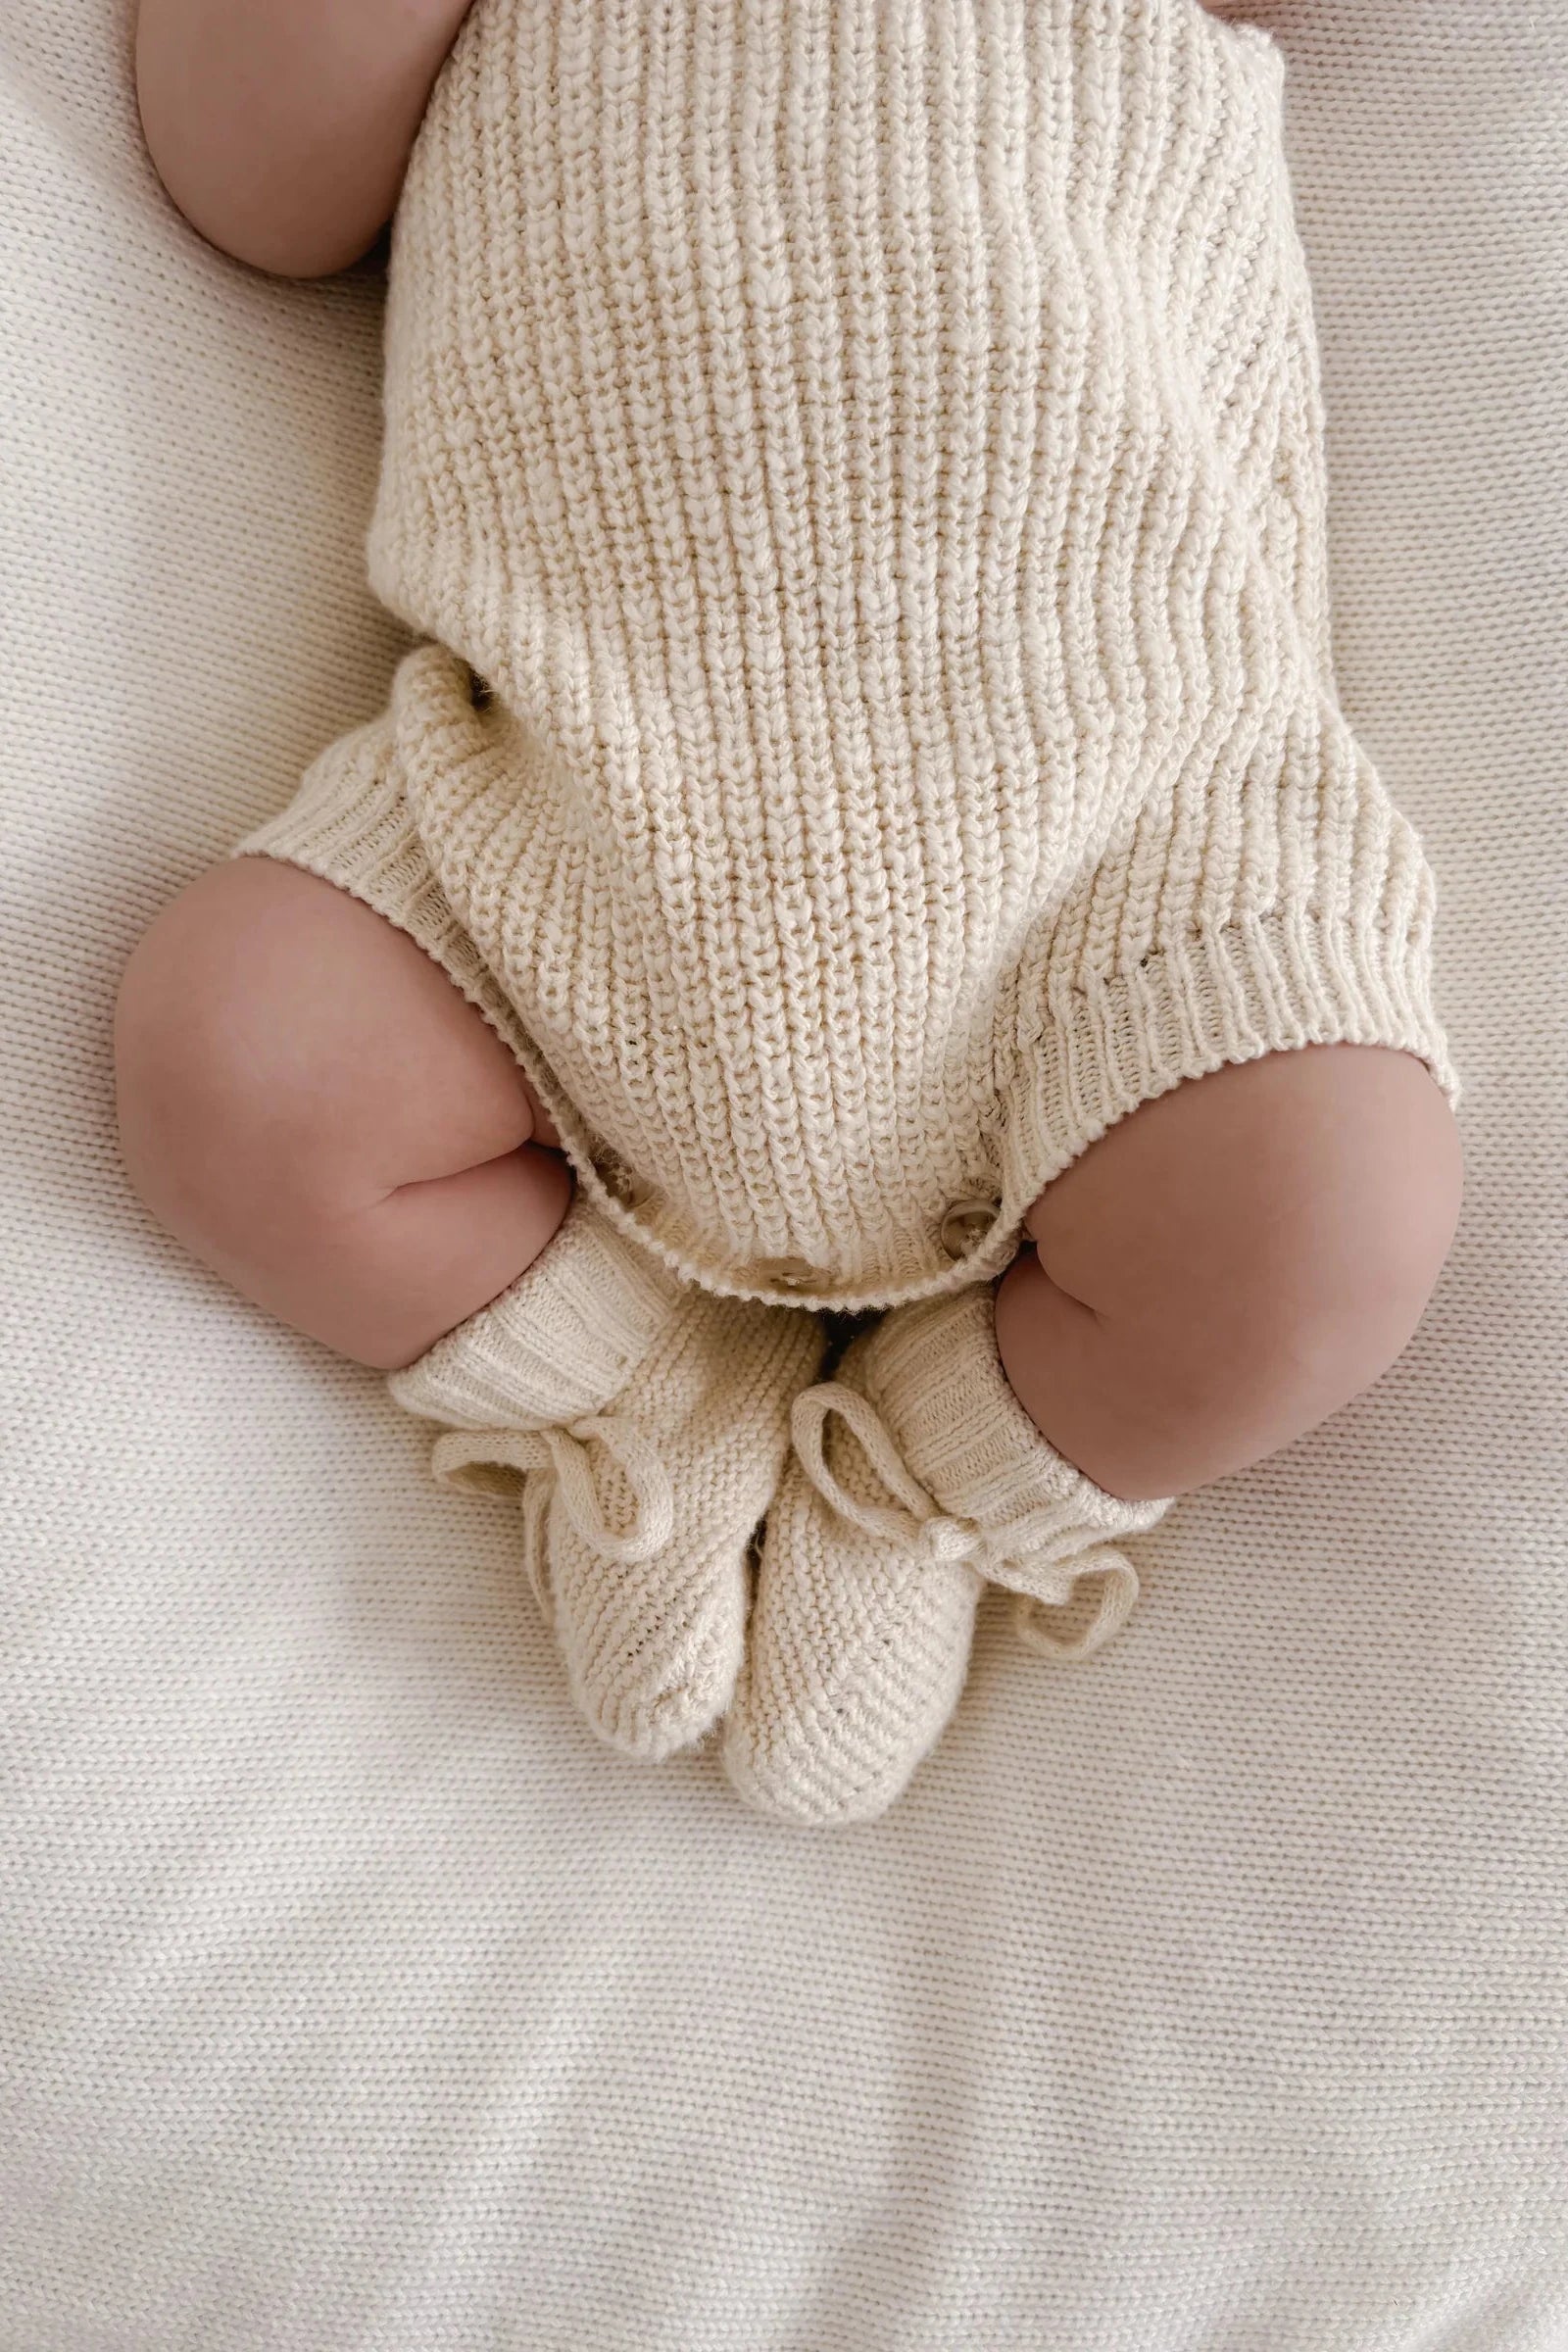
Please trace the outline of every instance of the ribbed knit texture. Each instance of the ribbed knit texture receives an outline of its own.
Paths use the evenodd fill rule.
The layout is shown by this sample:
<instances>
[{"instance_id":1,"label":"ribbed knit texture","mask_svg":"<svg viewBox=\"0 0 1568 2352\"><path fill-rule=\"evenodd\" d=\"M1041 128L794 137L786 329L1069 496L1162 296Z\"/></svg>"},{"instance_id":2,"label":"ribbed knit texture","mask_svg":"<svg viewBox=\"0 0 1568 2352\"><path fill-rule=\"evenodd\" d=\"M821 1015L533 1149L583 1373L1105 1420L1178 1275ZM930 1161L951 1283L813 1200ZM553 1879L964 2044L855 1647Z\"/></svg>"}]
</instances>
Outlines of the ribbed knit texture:
<instances>
[{"instance_id":1,"label":"ribbed knit texture","mask_svg":"<svg viewBox=\"0 0 1568 2352\"><path fill-rule=\"evenodd\" d=\"M575 1193L561 1225L529 1266L492 1301L443 1336L411 1365L388 1376L388 1391L407 1410L466 1429L505 1425L531 1430L595 1411L626 1388L683 1295L678 1281L609 1226L581 1193Z\"/></svg>"},{"instance_id":2,"label":"ribbed knit texture","mask_svg":"<svg viewBox=\"0 0 1568 2352\"><path fill-rule=\"evenodd\" d=\"M1412 1344L1372 1391L1282 1453L1190 1496L1130 1549L1145 1590L1126 1631L1088 1666L1044 1670L987 1591L956 1717L887 1817L858 1832L793 1831L746 1810L703 1750L652 1770L606 1751L572 1710L556 1646L520 1592L517 1508L434 1485L427 1437L380 1382L238 1298L146 1213L118 1157L109 1043L119 972L168 899L287 797L318 746L384 704L400 636L364 586L363 537L378 457L380 280L276 281L213 252L160 190L139 138L125 0L20 0L0 11L0 283L5 286L0 961L0 2345L22 2352L1545 2352L1568 2344L1568 1029L1563 594L1568 557L1568 11L1540 0L1267 0L1288 55L1288 134L1324 351L1340 688L1437 867L1441 980L1465 1087L1466 1201L1453 1254Z\"/></svg>"},{"instance_id":3,"label":"ribbed knit texture","mask_svg":"<svg viewBox=\"0 0 1568 2352\"><path fill-rule=\"evenodd\" d=\"M656 1762L704 1737L727 1706L740 1665L750 1600L750 1544L773 1494L788 1444L791 1401L818 1370L827 1339L819 1319L803 1311L714 1297L678 1279L616 1232L579 1191L556 1234L513 1285L386 1383L404 1408L449 1425L433 1446L432 1471L443 1484L514 1495L521 1503L523 1570L564 1655L573 1702L601 1739L625 1752Z\"/></svg>"},{"instance_id":4,"label":"ribbed knit texture","mask_svg":"<svg viewBox=\"0 0 1568 2352\"><path fill-rule=\"evenodd\" d=\"M1459 1096L1431 995L1432 871L1337 707L1330 658L1321 417L1311 306L1283 150L1280 50L1185 0L986 0L953 11L907 0L478 0L441 75L412 160L393 243L383 466L368 553L376 592L425 638L398 675L384 764L328 762L291 809L245 841L328 873L451 956L454 916L517 1016L520 1054L587 1189L612 1220L640 1229L615 1177L627 1167L662 1191L640 1227L671 1267L720 1292L781 1297L769 1259L793 1258L795 1302L881 1305L960 1287L1006 1264L1032 1199L1113 1119L1183 1079L1270 1050L1343 1039L1408 1048ZM954 1200L998 1203L957 1262L939 1238Z\"/></svg>"},{"instance_id":5,"label":"ribbed knit texture","mask_svg":"<svg viewBox=\"0 0 1568 2352\"><path fill-rule=\"evenodd\" d=\"M1035 1649L1061 1657L1089 1654L1121 1628L1138 1594L1137 1571L1113 1540L1152 1529L1169 1512L1172 1497L1123 1501L1089 1481L1041 1435L1009 1388L997 1349L991 1286L894 1309L850 1345L834 1378L802 1392L791 1410L793 1449L767 1521L745 1662L725 1727L722 1761L731 1783L756 1809L818 1825L860 1823L887 1810L942 1733L962 1690L980 1592L987 1578L1012 1591L1014 1623ZM1085 1624L1053 1623L1040 1606L1070 1600L1079 1579L1099 1588L1096 1609Z\"/></svg>"}]
</instances>

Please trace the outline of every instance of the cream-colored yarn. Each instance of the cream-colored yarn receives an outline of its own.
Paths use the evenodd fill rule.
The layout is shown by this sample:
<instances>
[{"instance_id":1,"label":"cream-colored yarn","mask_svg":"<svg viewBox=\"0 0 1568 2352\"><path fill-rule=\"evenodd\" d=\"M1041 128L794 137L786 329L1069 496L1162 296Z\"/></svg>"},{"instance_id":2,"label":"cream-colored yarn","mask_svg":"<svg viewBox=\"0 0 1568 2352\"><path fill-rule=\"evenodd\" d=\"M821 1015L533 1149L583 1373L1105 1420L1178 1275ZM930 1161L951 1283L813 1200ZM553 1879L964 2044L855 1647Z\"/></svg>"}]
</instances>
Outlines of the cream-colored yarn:
<instances>
[{"instance_id":1,"label":"cream-colored yarn","mask_svg":"<svg viewBox=\"0 0 1568 2352\"><path fill-rule=\"evenodd\" d=\"M524 1061L585 1187L613 1222L640 1229L616 1176L630 1167L665 1196L651 1249L712 1291L858 1308L956 1290L1003 1270L1037 1194L1115 1118L1187 1077L1271 1050L1344 1039L1408 1048L1459 1098L1430 989L1433 874L1337 707L1331 670L1317 352L1282 141L1282 54L1263 33L1215 22L1191 0L980 0L955 13L915 0L478 0L433 92L397 217L387 335L386 444L368 555L377 593L426 638L397 678L392 769L344 772L337 799L314 790L245 844L312 865L403 920L434 903L379 855L399 793L442 893L425 944L450 953L453 912L518 1014ZM940 1239L950 1204L979 1195L997 1214L956 1262Z\"/></svg>"},{"instance_id":2,"label":"cream-colored yarn","mask_svg":"<svg viewBox=\"0 0 1568 2352\"><path fill-rule=\"evenodd\" d=\"M996 1348L993 1289L987 1286L895 1309L852 1342L834 1378L803 1392L792 1408L793 1450L766 1530L745 1664L725 1727L723 1766L734 1787L757 1809L820 1825L869 1819L893 1803L948 1723L964 1682L979 1592L987 1578L1014 1592L1014 1625L1035 1649L1059 1657L1086 1656L1120 1630L1138 1594L1137 1573L1115 1541L1158 1524L1174 1497L1126 1502L1095 1485L1049 1445L1010 1390ZM1067 1602L1078 1579L1099 1582L1096 1610L1082 1630L1054 1627L1040 1605Z\"/></svg>"},{"instance_id":3,"label":"cream-colored yarn","mask_svg":"<svg viewBox=\"0 0 1568 2352\"><path fill-rule=\"evenodd\" d=\"M597 1410L626 1387L683 1295L679 1281L608 1225L590 1201L576 1192L558 1230L525 1270L496 1298L441 1338L410 1366L386 1376L389 1392L408 1411L466 1429L500 1424L532 1431Z\"/></svg>"},{"instance_id":4,"label":"cream-colored yarn","mask_svg":"<svg viewBox=\"0 0 1568 2352\"><path fill-rule=\"evenodd\" d=\"M444 1484L515 1494L520 1484L524 1566L537 1601L563 1651L574 1703L603 1739L626 1752L655 1761L703 1737L727 1706L741 1660L749 1596L749 1546L774 1490L788 1444L790 1402L820 1366L826 1334L809 1313L714 1297L687 1286L621 1237L578 1192L555 1237L509 1289L387 1383L406 1409L451 1425L433 1446L432 1472Z\"/></svg>"},{"instance_id":5,"label":"cream-colored yarn","mask_svg":"<svg viewBox=\"0 0 1568 2352\"><path fill-rule=\"evenodd\" d=\"M357 584L379 405L368 280L287 284L214 254L162 194L139 140L124 0L19 0L0 10L0 241L8 393L0 504L7 704L0 973L0 2342L11 2352L1532 2352L1567 2345L1568 1875L1568 1030L1563 596L1568 553L1568 10L1547 0L1268 0L1287 51L1291 156L1326 350L1339 675L1437 866L1439 994L1467 1087L1465 1213L1455 1253L1412 1347L1370 1395L1279 1457L1190 1497L1131 1544L1146 1591L1127 1632L1085 1668L1020 1657L992 1592L956 1720L887 1818L858 1832L792 1830L748 1814L704 1755L622 1767L574 1717L551 1643L519 1615L514 1514L430 1486L419 1435L368 1377L233 1301L134 1200L116 1153L105 1046L118 967L169 896L287 796L308 749L377 707L395 644Z\"/></svg>"}]
</instances>

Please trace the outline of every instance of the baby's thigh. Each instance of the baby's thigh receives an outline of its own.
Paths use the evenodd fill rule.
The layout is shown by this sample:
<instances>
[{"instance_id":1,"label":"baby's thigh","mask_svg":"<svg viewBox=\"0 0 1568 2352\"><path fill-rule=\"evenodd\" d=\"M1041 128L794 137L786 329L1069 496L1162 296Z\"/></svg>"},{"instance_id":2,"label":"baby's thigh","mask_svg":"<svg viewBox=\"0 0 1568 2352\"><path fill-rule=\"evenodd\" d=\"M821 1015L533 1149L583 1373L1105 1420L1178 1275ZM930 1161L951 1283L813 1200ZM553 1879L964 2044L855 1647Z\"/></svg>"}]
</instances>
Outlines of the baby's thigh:
<instances>
[{"instance_id":1,"label":"baby's thigh","mask_svg":"<svg viewBox=\"0 0 1568 2352\"><path fill-rule=\"evenodd\" d=\"M157 1209L262 1193L270 1211L367 1204L403 1185L451 1174L509 1152L530 1140L556 1143L554 1130L536 1121L532 1095L514 1056L460 990L410 936L347 893L295 865L250 856L210 868L162 910L137 945L123 971L116 1016L116 1060L122 1148L131 1180Z\"/></svg>"},{"instance_id":2,"label":"baby's thigh","mask_svg":"<svg viewBox=\"0 0 1568 2352\"><path fill-rule=\"evenodd\" d=\"M1180 1085L1119 1121L1041 1196L1025 1219L1043 1266L1056 1287L1093 1307L1104 1322L1167 1341L1174 1360L1190 1372L1196 1359L1221 1348L1239 1367L1272 1348L1283 1360L1339 1339L1375 1357L1390 1339L1397 1348L1413 1328L1451 1245L1459 1209L1463 1171L1457 1129L1446 1098L1417 1057L1382 1047L1332 1045L1271 1054Z\"/></svg>"},{"instance_id":3,"label":"baby's thigh","mask_svg":"<svg viewBox=\"0 0 1568 2352\"><path fill-rule=\"evenodd\" d=\"M1038 1250L1022 1254L997 1292L997 1340L1009 1382L1039 1427L1084 1472L1117 1495L1142 1498L1190 1491L1264 1457L1336 1411L1383 1374L1410 1339L1449 1249L1458 1216L1463 1174L1457 1130L1446 1100L1419 1060L1387 1048L1338 1045L1276 1053L1185 1082L1121 1119L1038 1198L1025 1220Z\"/></svg>"}]
</instances>

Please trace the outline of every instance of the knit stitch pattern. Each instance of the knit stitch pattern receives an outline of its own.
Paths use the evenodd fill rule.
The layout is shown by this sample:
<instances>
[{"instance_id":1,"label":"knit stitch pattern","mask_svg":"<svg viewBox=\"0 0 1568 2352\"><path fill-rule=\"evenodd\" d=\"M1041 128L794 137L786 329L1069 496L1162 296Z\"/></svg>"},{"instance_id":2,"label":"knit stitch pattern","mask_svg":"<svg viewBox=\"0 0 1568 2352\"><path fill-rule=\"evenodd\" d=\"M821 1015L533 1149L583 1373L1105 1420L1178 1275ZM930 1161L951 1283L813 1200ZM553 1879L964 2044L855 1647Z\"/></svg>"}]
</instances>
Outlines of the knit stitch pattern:
<instances>
[{"instance_id":1,"label":"knit stitch pattern","mask_svg":"<svg viewBox=\"0 0 1568 2352\"><path fill-rule=\"evenodd\" d=\"M1085 1656L1114 1637L1137 1599L1138 1575L1118 1541L1159 1524L1174 1497L1127 1500L1101 1490L1051 1446L1010 1391L996 1346L992 1291L977 1288L892 1310L851 1343L834 1378L802 1391L791 1408L793 1448L766 1524L745 1663L726 1723L722 1762L733 1787L757 1810L824 1826L868 1820L888 1809L941 1735L962 1691L981 1586L987 1579L1012 1592L1014 1623L1032 1648L1056 1657ZM1053 1619L1079 1580L1099 1589L1095 1613L1079 1628Z\"/></svg>"},{"instance_id":2,"label":"knit stitch pattern","mask_svg":"<svg viewBox=\"0 0 1568 2352\"><path fill-rule=\"evenodd\" d=\"M794 1831L745 1810L710 1752L644 1767L587 1732L520 1583L517 1510L434 1486L427 1436L366 1371L252 1307L157 1226L124 1180L108 1056L116 984L138 937L175 892L288 798L316 749L383 706L402 634L360 585L379 443L381 289L369 272L290 284L215 254L163 194L140 142L123 0L21 0L0 12L0 234L6 290L4 901L0 1015L0 2344L31 2352L1539 2352L1568 2343L1562 2146L1568 2107L1568 1033L1563 591L1568 546L1568 9L1519 0L1265 0L1286 54L1289 149L1324 351L1339 689L1438 872L1438 982L1465 1090L1465 1216L1439 1289L1401 1359L1363 1398L1269 1460L1192 1495L1129 1544L1145 1593L1125 1632L1084 1667L1035 1661L989 1590L956 1720L885 1818L860 1832Z\"/></svg>"},{"instance_id":3,"label":"knit stitch pattern","mask_svg":"<svg viewBox=\"0 0 1568 2352\"><path fill-rule=\"evenodd\" d=\"M1423 850L1339 710L1330 653L1322 424L1311 303L1284 158L1281 51L1186 0L478 0L433 91L394 226L382 473L368 549L375 591L422 639L396 679L386 762L341 761L245 843L322 871L452 956L454 916L516 1016L519 1055L589 1196L677 1272L722 1294L854 1309L935 1296L1000 1272L1035 1197L1117 1117L1187 1078L1274 1050L1344 1040L1408 1049L1460 1098L1430 986L1435 883ZM978 1197L997 1209L956 1260L940 1240L950 1203ZM438 888L410 890L411 838Z\"/></svg>"},{"instance_id":4,"label":"knit stitch pattern","mask_svg":"<svg viewBox=\"0 0 1568 2352\"><path fill-rule=\"evenodd\" d=\"M610 1227L580 1191L555 1236L509 1288L387 1381L391 1396L409 1410L448 1425L433 1446L432 1471L441 1484L514 1495L521 1505L524 1572L562 1651L572 1698L584 1720L609 1745L655 1762L703 1738L728 1705L743 1657L752 1541L775 1490L788 1445L791 1401L818 1370L827 1338L819 1318L801 1311L718 1298L679 1280Z\"/></svg>"}]
</instances>

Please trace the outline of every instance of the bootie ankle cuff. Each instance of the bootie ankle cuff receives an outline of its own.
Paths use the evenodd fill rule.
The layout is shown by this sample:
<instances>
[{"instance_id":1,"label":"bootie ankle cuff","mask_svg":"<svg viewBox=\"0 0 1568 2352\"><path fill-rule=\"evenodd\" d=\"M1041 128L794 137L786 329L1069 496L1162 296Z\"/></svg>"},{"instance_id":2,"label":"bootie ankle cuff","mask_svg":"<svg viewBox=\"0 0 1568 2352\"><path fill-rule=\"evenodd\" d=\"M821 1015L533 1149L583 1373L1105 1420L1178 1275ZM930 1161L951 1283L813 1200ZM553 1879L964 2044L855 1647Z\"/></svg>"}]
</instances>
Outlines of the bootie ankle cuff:
<instances>
[{"instance_id":1,"label":"bootie ankle cuff","mask_svg":"<svg viewBox=\"0 0 1568 2352\"><path fill-rule=\"evenodd\" d=\"M619 1234L579 1189L560 1228L521 1275L495 1299L448 1333L413 1364L388 1376L389 1393L406 1410L462 1428L542 1429L594 1412L619 1395L670 1317L683 1290L682 1279Z\"/></svg>"}]
</instances>

